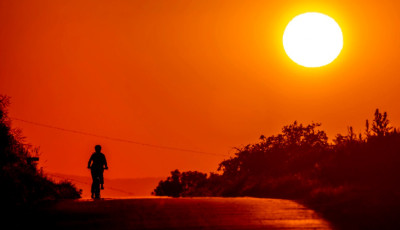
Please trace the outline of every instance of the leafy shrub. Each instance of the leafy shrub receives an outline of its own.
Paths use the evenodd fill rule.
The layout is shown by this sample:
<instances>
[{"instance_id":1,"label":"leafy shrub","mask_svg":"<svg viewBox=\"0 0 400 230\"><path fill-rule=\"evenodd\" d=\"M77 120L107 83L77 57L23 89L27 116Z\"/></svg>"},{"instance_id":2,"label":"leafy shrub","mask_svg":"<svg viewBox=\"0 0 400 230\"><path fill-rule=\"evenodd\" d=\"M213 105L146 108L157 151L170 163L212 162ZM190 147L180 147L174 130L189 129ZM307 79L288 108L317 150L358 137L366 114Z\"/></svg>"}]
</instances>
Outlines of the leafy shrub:
<instances>
[{"instance_id":1,"label":"leafy shrub","mask_svg":"<svg viewBox=\"0 0 400 230\"><path fill-rule=\"evenodd\" d=\"M23 143L23 139L20 131L11 128L11 122L7 115L7 107L9 104L9 98L5 96L0 96L0 182L2 189L0 189L0 201L7 207L27 207L35 205L44 200L52 200L70 198L80 198L80 193L70 182L55 183L44 176L37 170L36 165L30 161L30 157L36 154L36 150Z\"/></svg>"}]
</instances>

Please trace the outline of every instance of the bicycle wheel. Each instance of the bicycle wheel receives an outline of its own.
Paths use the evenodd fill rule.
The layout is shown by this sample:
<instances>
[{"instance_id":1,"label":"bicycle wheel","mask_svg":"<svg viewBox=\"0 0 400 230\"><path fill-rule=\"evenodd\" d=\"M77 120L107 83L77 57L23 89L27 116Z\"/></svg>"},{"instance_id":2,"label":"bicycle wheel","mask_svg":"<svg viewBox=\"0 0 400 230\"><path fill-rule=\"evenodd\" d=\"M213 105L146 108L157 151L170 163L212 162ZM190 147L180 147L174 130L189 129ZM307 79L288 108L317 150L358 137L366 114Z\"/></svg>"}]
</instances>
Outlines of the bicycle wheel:
<instances>
[{"instance_id":1,"label":"bicycle wheel","mask_svg":"<svg viewBox=\"0 0 400 230\"><path fill-rule=\"evenodd\" d=\"M94 195L94 199L100 199L100 179L99 177L95 177L97 178L93 181L92 188L92 192Z\"/></svg>"}]
</instances>

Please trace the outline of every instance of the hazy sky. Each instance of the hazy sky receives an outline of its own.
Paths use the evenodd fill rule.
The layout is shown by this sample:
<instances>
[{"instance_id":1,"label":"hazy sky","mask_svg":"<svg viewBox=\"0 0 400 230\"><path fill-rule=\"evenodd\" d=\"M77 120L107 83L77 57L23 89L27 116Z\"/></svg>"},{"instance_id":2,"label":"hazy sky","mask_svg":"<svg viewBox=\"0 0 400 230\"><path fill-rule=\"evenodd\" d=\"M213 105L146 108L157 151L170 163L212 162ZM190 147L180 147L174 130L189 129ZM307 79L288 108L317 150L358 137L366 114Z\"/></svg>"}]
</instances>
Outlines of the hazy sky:
<instances>
[{"instance_id":1,"label":"hazy sky","mask_svg":"<svg viewBox=\"0 0 400 230\"><path fill-rule=\"evenodd\" d=\"M388 112L389 117L396 126L400 126L400 81L399 76L400 52L400 4L395 1L287 1L202 1L159 1L83 1L0 1L0 93L11 96L10 116L63 128L146 143L223 154L234 154L232 148L256 142L261 134L270 135L280 132L282 126L297 120L302 123L321 122L331 139L338 133L345 133L348 125L353 125L358 132L362 131L366 119L371 118L376 107ZM173 169L214 171L224 157L160 149L80 135L14 121L12 126L21 128L28 142L41 147L40 164L45 171L79 175L89 175L86 165L95 144L102 144L110 165L109 178L165 176ZM309 69L297 65L286 56L282 44L282 36L286 25L294 16L305 12L322 12L334 18L341 26L344 36L344 48L337 60L323 68Z\"/></svg>"}]
</instances>

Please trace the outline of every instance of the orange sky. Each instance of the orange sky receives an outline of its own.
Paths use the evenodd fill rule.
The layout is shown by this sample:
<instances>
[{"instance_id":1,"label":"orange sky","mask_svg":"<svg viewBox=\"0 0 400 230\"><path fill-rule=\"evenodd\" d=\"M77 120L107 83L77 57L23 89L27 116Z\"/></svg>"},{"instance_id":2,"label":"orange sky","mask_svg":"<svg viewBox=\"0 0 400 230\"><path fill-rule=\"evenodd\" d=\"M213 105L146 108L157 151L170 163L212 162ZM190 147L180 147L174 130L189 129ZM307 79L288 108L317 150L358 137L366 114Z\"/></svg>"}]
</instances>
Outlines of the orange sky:
<instances>
[{"instance_id":1,"label":"orange sky","mask_svg":"<svg viewBox=\"0 0 400 230\"><path fill-rule=\"evenodd\" d=\"M348 125L352 125L361 132L366 118L371 118L376 107L389 113L389 117L397 127L400 123L400 109L398 101L400 94L399 64L400 38L400 2L387 0L373 1L346 0L334 1L214 1L146 1L57 1L0 1L0 93L11 96L10 116L60 127L146 143L232 155L232 148L255 142L261 134L270 135L279 132L282 126L297 120L304 123L321 122L331 139L337 133L345 133ZM45 171L79 175L90 175L85 167L95 144L102 144L110 165L109 178L166 176L172 169L214 171L224 157L157 149L69 133L14 121L13 126L22 128L28 142L41 147L40 164ZM285 54L282 44L282 35L286 25L295 15L311 11L321 12L333 17L342 28L344 35L344 49L336 61L322 68L309 69L296 65Z\"/></svg>"}]
</instances>

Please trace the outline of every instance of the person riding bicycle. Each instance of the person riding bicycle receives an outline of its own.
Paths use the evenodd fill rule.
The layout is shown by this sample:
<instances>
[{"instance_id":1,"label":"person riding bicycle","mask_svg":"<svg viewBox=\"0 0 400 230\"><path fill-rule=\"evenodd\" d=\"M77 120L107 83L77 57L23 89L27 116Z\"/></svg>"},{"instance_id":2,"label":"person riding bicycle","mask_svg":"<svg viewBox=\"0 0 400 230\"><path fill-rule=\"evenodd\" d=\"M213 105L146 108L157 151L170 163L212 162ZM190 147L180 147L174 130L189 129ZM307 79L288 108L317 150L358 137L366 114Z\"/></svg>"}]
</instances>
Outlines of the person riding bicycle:
<instances>
[{"instance_id":1,"label":"person riding bicycle","mask_svg":"<svg viewBox=\"0 0 400 230\"><path fill-rule=\"evenodd\" d=\"M100 179L101 189L104 189L104 179L103 175L104 169L108 169L107 163L105 155L101 152L101 148L100 144L95 146L95 151L91 156L88 163L88 168L91 169L91 173L93 184L98 177ZM92 198L94 195L94 191L92 191Z\"/></svg>"}]
</instances>

